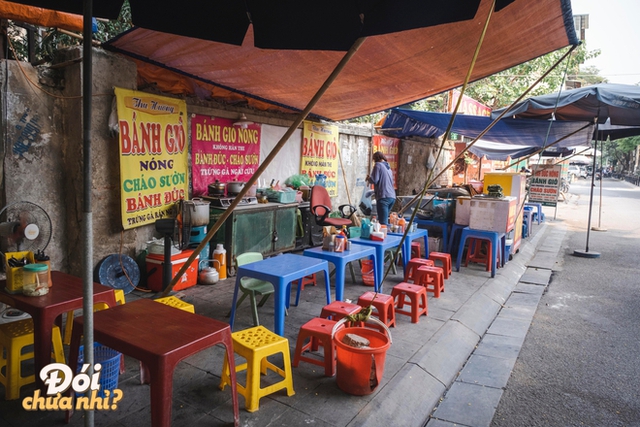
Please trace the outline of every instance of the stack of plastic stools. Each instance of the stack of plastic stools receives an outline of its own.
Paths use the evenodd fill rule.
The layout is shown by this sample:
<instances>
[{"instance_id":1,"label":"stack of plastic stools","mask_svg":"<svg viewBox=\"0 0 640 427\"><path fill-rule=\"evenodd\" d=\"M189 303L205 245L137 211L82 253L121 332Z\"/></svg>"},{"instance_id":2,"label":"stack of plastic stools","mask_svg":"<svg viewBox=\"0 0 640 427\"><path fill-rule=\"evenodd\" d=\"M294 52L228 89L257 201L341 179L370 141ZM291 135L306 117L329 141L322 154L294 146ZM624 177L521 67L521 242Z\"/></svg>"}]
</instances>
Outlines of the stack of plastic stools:
<instances>
[{"instance_id":1,"label":"stack of plastic stools","mask_svg":"<svg viewBox=\"0 0 640 427\"><path fill-rule=\"evenodd\" d=\"M434 266L436 266L438 262L442 264L443 273L446 280L451 276L452 272L452 265L451 256L449 253L441 252L430 252L428 258L434 262Z\"/></svg>"},{"instance_id":2,"label":"stack of plastic stools","mask_svg":"<svg viewBox=\"0 0 640 427\"><path fill-rule=\"evenodd\" d=\"M424 286L403 282L393 287L391 294L395 302L395 313L407 315L411 317L411 323L418 323L420 315L428 315L428 306L426 289ZM405 303L410 306L410 311L404 308ZM410 298L407 303L406 298Z\"/></svg>"},{"instance_id":3,"label":"stack of plastic stools","mask_svg":"<svg viewBox=\"0 0 640 427\"><path fill-rule=\"evenodd\" d=\"M372 292L373 291L368 291L358 298L358 305L365 307L372 306L376 309L372 314L376 315L387 327L391 327L395 326L395 315L394 298L390 295Z\"/></svg>"},{"instance_id":4,"label":"stack of plastic stools","mask_svg":"<svg viewBox=\"0 0 640 427\"><path fill-rule=\"evenodd\" d=\"M336 321L340 320L345 317L359 312L362 308L361 306L356 304L340 301L335 301L323 307L320 317L330 319Z\"/></svg>"},{"instance_id":5,"label":"stack of plastic stools","mask_svg":"<svg viewBox=\"0 0 640 427\"><path fill-rule=\"evenodd\" d=\"M427 292L432 292L435 298L439 298L441 292L444 292L444 276L443 269L439 267L422 266L418 268L415 277L415 284L424 286Z\"/></svg>"},{"instance_id":6,"label":"stack of plastic stools","mask_svg":"<svg viewBox=\"0 0 640 427\"><path fill-rule=\"evenodd\" d=\"M165 297L156 299L153 301L160 303L189 312L195 314L195 310L194 305L186 302L174 296Z\"/></svg>"},{"instance_id":7,"label":"stack of plastic stools","mask_svg":"<svg viewBox=\"0 0 640 427\"><path fill-rule=\"evenodd\" d=\"M414 258L421 258L421 247L419 242L412 242L411 245L411 253L410 257L413 259Z\"/></svg>"},{"instance_id":8,"label":"stack of plastic stools","mask_svg":"<svg viewBox=\"0 0 640 427\"><path fill-rule=\"evenodd\" d=\"M35 382L35 375L22 376L22 362L34 358L34 352L22 353L23 348L34 345L34 327L32 319L25 319L0 325L0 383L4 385L5 389L5 400L12 400L19 399L21 387ZM53 359L58 363L66 364L65 360L60 329L57 325L52 328ZM2 375L3 367L5 373Z\"/></svg>"},{"instance_id":9,"label":"stack of plastic stools","mask_svg":"<svg viewBox=\"0 0 640 427\"><path fill-rule=\"evenodd\" d=\"M259 402L260 398L286 388L287 395L291 396L295 394L291 369L290 356L288 340L270 331L263 326L257 326L248 329L232 333L232 337L234 352L246 359L246 363L236 365L236 372L246 371L246 385L237 384L237 390L245 399L245 407L248 412L254 412L259 409ZM269 369L283 378L279 381L261 388L261 373L266 375ZM225 356L219 389L231 384L229 376L229 364ZM282 354L283 367L278 367L266 358L276 354Z\"/></svg>"},{"instance_id":10,"label":"stack of plastic stools","mask_svg":"<svg viewBox=\"0 0 640 427\"><path fill-rule=\"evenodd\" d=\"M314 318L309 321L300 327L293 359L293 367L298 367L300 361L304 361L319 366L324 366L325 372L325 376L334 376L336 371L335 348L332 337L332 330L337 321L324 318ZM324 351L324 356L323 360L304 355L305 352L317 351L321 345Z\"/></svg>"},{"instance_id":11,"label":"stack of plastic stools","mask_svg":"<svg viewBox=\"0 0 640 427\"><path fill-rule=\"evenodd\" d=\"M424 266L433 266L435 265L433 261L428 259L418 258L412 258L407 264L404 274L404 282L413 281L415 282L415 273L419 267Z\"/></svg>"}]
</instances>

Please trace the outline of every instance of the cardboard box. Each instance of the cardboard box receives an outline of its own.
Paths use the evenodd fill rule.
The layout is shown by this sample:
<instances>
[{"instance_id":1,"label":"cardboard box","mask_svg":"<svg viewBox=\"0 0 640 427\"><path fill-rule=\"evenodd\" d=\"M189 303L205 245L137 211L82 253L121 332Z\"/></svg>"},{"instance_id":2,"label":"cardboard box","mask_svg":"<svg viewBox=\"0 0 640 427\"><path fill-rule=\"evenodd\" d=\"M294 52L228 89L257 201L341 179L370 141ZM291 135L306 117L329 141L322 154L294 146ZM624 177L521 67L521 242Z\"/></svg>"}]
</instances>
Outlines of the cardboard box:
<instances>
[{"instance_id":1,"label":"cardboard box","mask_svg":"<svg viewBox=\"0 0 640 427\"><path fill-rule=\"evenodd\" d=\"M163 283L163 271L164 255L150 254L146 256L147 284L148 288L155 291L162 291ZM185 289L197 285L198 275L199 255L192 263L173 288L174 291ZM171 278L174 278L193 252L193 250L184 250L180 253L171 256L171 261L172 267Z\"/></svg>"},{"instance_id":2,"label":"cardboard box","mask_svg":"<svg viewBox=\"0 0 640 427\"><path fill-rule=\"evenodd\" d=\"M28 259L28 263L35 263L33 252L27 251L20 252L8 252L4 254L5 258L6 284L6 291L13 294L18 293L22 293L23 281L23 274L22 267L10 267L7 261L13 258L20 260L24 258Z\"/></svg>"}]
</instances>

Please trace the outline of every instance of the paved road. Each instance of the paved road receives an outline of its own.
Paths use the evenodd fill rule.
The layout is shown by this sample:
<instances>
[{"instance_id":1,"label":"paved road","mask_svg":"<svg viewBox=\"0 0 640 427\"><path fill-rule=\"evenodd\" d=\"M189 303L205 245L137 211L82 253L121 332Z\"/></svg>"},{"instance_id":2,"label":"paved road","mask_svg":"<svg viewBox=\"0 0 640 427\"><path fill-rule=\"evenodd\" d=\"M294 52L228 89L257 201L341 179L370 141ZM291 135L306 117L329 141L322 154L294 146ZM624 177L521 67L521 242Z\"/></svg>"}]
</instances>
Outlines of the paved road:
<instances>
[{"instance_id":1,"label":"paved road","mask_svg":"<svg viewBox=\"0 0 640 427\"><path fill-rule=\"evenodd\" d=\"M601 226L606 232L590 231L589 250L602 253L599 259L586 259L573 256L573 249L585 249L590 181L580 180L571 184L570 198L559 206L556 220L568 228L561 252L565 254L541 301L520 354L492 422L492 427L537 426L640 426L640 253L640 188L622 181L605 178L603 185ZM592 226L598 226L599 187L595 187Z\"/></svg>"}]
</instances>

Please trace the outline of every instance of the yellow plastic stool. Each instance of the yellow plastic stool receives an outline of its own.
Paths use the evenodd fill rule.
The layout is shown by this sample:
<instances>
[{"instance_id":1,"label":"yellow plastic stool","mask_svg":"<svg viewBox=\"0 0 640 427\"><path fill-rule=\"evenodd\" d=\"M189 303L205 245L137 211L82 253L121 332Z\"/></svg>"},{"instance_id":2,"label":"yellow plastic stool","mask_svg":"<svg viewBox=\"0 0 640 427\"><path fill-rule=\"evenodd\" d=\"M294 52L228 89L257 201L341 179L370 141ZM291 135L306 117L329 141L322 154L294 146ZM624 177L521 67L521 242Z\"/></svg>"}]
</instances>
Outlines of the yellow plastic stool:
<instances>
[{"instance_id":1,"label":"yellow plastic stool","mask_svg":"<svg viewBox=\"0 0 640 427\"><path fill-rule=\"evenodd\" d=\"M191 313L195 313L194 305L183 301L175 296L168 296L170 297L159 298L154 300L154 301L186 311Z\"/></svg>"},{"instance_id":2,"label":"yellow plastic stool","mask_svg":"<svg viewBox=\"0 0 640 427\"><path fill-rule=\"evenodd\" d=\"M236 372L246 370L246 385L237 384L237 390L245 399L245 407L248 412L253 412L259 409L260 398L285 388L288 396L294 395L289 346L287 339L271 332L263 326L258 326L232 333L234 352L245 358L247 363L236 365ZM284 378L280 381L269 385L263 388L260 387L260 373L267 375L267 368ZM230 385L228 360L225 356L219 389L223 390L226 385ZM267 357L278 353L282 354L284 369L279 367L268 361Z\"/></svg>"},{"instance_id":3,"label":"yellow plastic stool","mask_svg":"<svg viewBox=\"0 0 640 427\"><path fill-rule=\"evenodd\" d=\"M35 353L31 352L22 353L23 348L34 344L34 327L32 319L25 319L0 325L0 382L5 386L5 400L12 400L19 399L21 387L35 382L35 374L23 377L21 371L21 366L22 362L33 358ZM59 326L54 326L52 330L52 335L53 351L52 358L59 363L65 363L65 359L60 330Z\"/></svg>"},{"instance_id":4,"label":"yellow plastic stool","mask_svg":"<svg viewBox=\"0 0 640 427\"><path fill-rule=\"evenodd\" d=\"M65 329L64 333L63 344L70 345L73 323L74 311L72 310L67 313L65 325ZM121 305L125 303L125 295L123 289L114 289L116 303ZM99 302L94 305L94 311L103 310L109 308L107 304L103 302Z\"/></svg>"}]
</instances>

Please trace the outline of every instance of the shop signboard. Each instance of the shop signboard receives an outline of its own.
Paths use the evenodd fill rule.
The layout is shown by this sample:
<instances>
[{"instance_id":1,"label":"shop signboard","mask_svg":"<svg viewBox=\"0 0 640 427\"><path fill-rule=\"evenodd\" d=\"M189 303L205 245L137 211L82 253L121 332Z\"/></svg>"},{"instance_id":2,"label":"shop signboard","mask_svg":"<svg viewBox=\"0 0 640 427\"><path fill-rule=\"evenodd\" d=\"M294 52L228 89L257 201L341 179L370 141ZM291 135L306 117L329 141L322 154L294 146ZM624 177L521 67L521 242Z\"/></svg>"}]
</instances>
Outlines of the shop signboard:
<instances>
[{"instance_id":1,"label":"shop signboard","mask_svg":"<svg viewBox=\"0 0 640 427\"><path fill-rule=\"evenodd\" d=\"M166 218L172 215L175 202L183 198L188 198L189 179L188 172L188 146L186 122L187 118L186 102L182 100L119 88L115 88L119 129L119 141L122 226L125 230L154 223L159 219Z\"/></svg>"},{"instance_id":2,"label":"shop signboard","mask_svg":"<svg viewBox=\"0 0 640 427\"><path fill-rule=\"evenodd\" d=\"M536 165L533 169L529 187L529 202L536 203L540 203L544 206L549 206L556 207L560 191L561 175L562 169L562 165Z\"/></svg>"},{"instance_id":3,"label":"shop signboard","mask_svg":"<svg viewBox=\"0 0 640 427\"><path fill-rule=\"evenodd\" d=\"M318 174L322 174L326 176L325 186L330 196L335 198L338 194L337 189L338 165L339 161L338 156L338 150L339 134L337 126L320 123L305 121L303 128L302 153L301 156L301 173L309 176L313 185Z\"/></svg>"},{"instance_id":4,"label":"shop signboard","mask_svg":"<svg viewBox=\"0 0 640 427\"><path fill-rule=\"evenodd\" d=\"M373 152L380 151L385 155L393 174L394 186L397 190L397 172L398 168L399 148L400 139L388 137L380 135L373 135Z\"/></svg>"},{"instance_id":5,"label":"shop signboard","mask_svg":"<svg viewBox=\"0 0 640 427\"><path fill-rule=\"evenodd\" d=\"M259 167L260 157L261 124L245 124L236 127L233 120L213 117L202 115L192 114L191 123L192 166L193 196L207 195L209 184L217 180L223 183L234 181L247 182Z\"/></svg>"}]
</instances>

